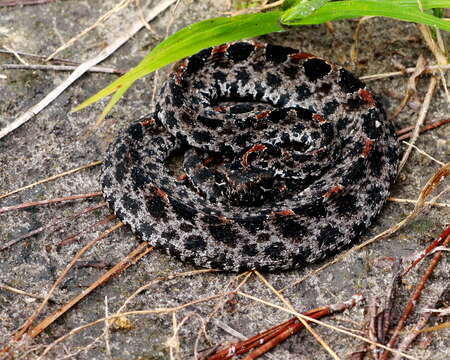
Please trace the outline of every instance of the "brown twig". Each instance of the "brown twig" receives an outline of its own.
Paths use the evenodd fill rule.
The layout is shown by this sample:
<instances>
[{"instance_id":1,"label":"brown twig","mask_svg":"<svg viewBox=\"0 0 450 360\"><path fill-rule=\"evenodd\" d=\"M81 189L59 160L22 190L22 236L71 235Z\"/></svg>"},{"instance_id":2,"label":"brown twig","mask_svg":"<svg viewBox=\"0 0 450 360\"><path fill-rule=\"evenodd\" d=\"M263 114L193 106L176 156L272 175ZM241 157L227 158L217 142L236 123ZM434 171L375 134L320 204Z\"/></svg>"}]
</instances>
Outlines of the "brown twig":
<instances>
[{"instance_id":1,"label":"brown twig","mask_svg":"<svg viewBox=\"0 0 450 360\"><path fill-rule=\"evenodd\" d=\"M402 351L406 350L411 343L416 339L420 332L426 325L432 315L432 311L427 311L423 313L411 332L405 336L397 348ZM435 308L444 295L448 290L450 286L450 283L448 283L437 297L427 308ZM394 354L393 360L400 360L400 356L398 354Z\"/></svg>"},{"instance_id":2,"label":"brown twig","mask_svg":"<svg viewBox=\"0 0 450 360\"><path fill-rule=\"evenodd\" d=\"M358 349L350 354L350 360L363 360L368 350L368 345L364 343L359 346Z\"/></svg>"},{"instance_id":3,"label":"brown twig","mask_svg":"<svg viewBox=\"0 0 450 360\"><path fill-rule=\"evenodd\" d=\"M446 118L448 119L444 119L435 121L425 124L420 128L419 133L423 133L430 130L437 128L446 124L450 123L450 118ZM398 139L400 141L410 138L412 135L411 129L412 130L416 127L414 126L410 126L397 131Z\"/></svg>"},{"instance_id":4,"label":"brown twig","mask_svg":"<svg viewBox=\"0 0 450 360\"><path fill-rule=\"evenodd\" d=\"M66 238L60 242L58 243L57 247L59 248L63 246L66 246L74 242L75 240L76 239L84 234L85 234L90 230L100 225L103 225L108 223L116 219L116 215L115 214L111 214L105 217L105 218L95 222L95 223L90 225L85 228L80 232L76 234Z\"/></svg>"},{"instance_id":5,"label":"brown twig","mask_svg":"<svg viewBox=\"0 0 450 360\"><path fill-rule=\"evenodd\" d=\"M421 54L417 60L416 66L414 71L409 78L407 85L406 93L403 98L403 99L397 108L392 113L389 117L392 120L396 118L401 112L411 99L412 97L417 98L416 84L420 75L425 71L426 65L426 60Z\"/></svg>"},{"instance_id":6,"label":"brown twig","mask_svg":"<svg viewBox=\"0 0 450 360\"><path fill-rule=\"evenodd\" d=\"M391 320L395 298L401 274L400 269L400 260L395 258L392 268L392 273L394 273L382 307L380 299L377 295L373 298L369 307L367 316L368 318L368 337L375 343L380 343L385 345L387 341L387 335L390 328ZM371 347L373 359L379 359L380 351L374 346Z\"/></svg>"},{"instance_id":7,"label":"brown twig","mask_svg":"<svg viewBox=\"0 0 450 360\"><path fill-rule=\"evenodd\" d=\"M54 65L32 64L4 64L0 66L0 70L33 70L54 71L73 71L79 66L73 65ZM87 72L106 73L118 74L121 75L127 72L129 70L124 70L105 67L98 66L94 66L87 70Z\"/></svg>"},{"instance_id":8,"label":"brown twig","mask_svg":"<svg viewBox=\"0 0 450 360\"><path fill-rule=\"evenodd\" d=\"M59 1L57 0L13 0L7 1L9 0L3 0L5 1L0 1L0 6L17 6L36 5L48 3L53 2Z\"/></svg>"},{"instance_id":9,"label":"brown twig","mask_svg":"<svg viewBox=\"0 0 450 360\"><path fill-rule=\"evenodd\" d=\"M443 42L441 41L442 39L439 29L434 30L436 37L437 41L435 41L435 37L430 28L430 27L424 24L417 24L417 26L420 31L425 42L437 61L438 65L444 66L448 64L447 51ZM442 69L439 73L445 93L447 97L447 100L450 104L450 96Z\"/></svg>"},{"instance_id":10,"label":"brown twig","mask_svg":"<svg viewBox=\"0 0 450 360\"><path fill-rule=\"evenodd\" d=\"M62 173L58 174L52 176L38 181L15 190L8 192L4 194L0 195L0 200L14 194L33 187L37 185L45 183L65 176L79 171L82 170L102 164L102 161L94 161L94 162L72 169L69 170Z\"/></svg>"},{"instance_id":11,"label":"brown twig","mask_svg":"<svg viewBox=\"0 0 450 360\"><path fill-rule=\"evenodd\" d=\"M33 322L41 312L46 305L49 299L57 287L62 281L66 275L75 264L81 256L94 246L97 242L105 238L111 233L122 226L123 226L123 223L119 223L114 226L103 233L98 237L94 239L83 247L73 258L71 262L67 265L58 278L54 283L48 293L44 301L40 305L34 313L21 327L14 337L16 341L20 340L22 337L28 330L31 326Z\"/></svg>"},{"instance_id":12,"label":"brown twig","mask_svg":"<svg viewBox=\"0 0 450 360\"><path fill-rule=\"evenodd\" d=\"M437 265L442 257L442 252L440 251L435 254L435 255L425 273L422 277L414 292L411 296L408 302L392 335L388 344L389 348L395 346L398 340L400 334L408 318L415 306L422 293L422 291L434 270ZM450 241L450 232L443 241L443 245L446 246ZM388 352L384 352L380 360L386 360L390 357Z\"/></svg>"},{"instance_id":13,"label":"brown twig","mask_svg":"<svg viewBox=\"0 0 450 360\"><path fill-rule=\"evenodd\" d=\"M81 199L85 199L95 197L102 196L102 192L95 192L93 193L83 194L51 199L46 200L29 202L11 206L0 208L0 214L5 213L11 211L29 208L31 207L51 204L68 201L71 201Z\"/></svg>"},{"instance_id":14,"label":"brown twig","mask_svg":"<svg viewBox=\"0 0 450 360\"><path fill-rule=\"evenodd\" d=\"M93 291L104 284L116 275L122 272L135 263L147 254L154 249L147 242L143 242L126 257L116 265L104 274L87 288L69 302L39 323L37 326L30 331L30 337L36 337L57 319L70 309L85 297ZM124 224L120 223L109 231L113 231Z\"/></svg>"},{"instance_id":15,"label":"brown twig","mask_svg":"<svg viewBox=\"0 0 450 360\"><path fill-rule=\"evenodd\" d=\"M447 119L436 120L432 122L426 123L424 125L420 130L420 132L425 132L425 131L433 129L448 123L450 123L450 118L445 118ZM413 129L414 131L415 126L413 125L414 126L409 126L396 131L396 134L399 136L412 131Z\"/></svg>"},{"instance_id":16,"label":"brown twig","mask_svg":"<svg viewBox=\"0 0 450 360\"><path fill-rule=\"evenodd\" d=\"M66 219L67 218L60 218L43 226L31 231L16 238L11 240L2 246L0 248L0 252L8 248L22 240L38 234L47 229L54 226L61 225L61 224L74 219L82 215L87 213L98 209L107 205L105 202L99 204L85 209L72 215Z\"/></svg>"},{"instance_id":17,"label":"brown twig","mask_svg":"<svg viewBox=\"0 0 450 360\"><path fill-rule=\"evenodd\" d=\"M300 316L296 317L300 322L308 331L319 343L329 354L334 360L339 360L339 358L335 352L331 348L313 328L309 325L307 321ZM290 302L278 291L270 284L260 272L254 271L255 273L261 280L291 311L296 311ZM284 336L280 334L281 338Z\"/></svg>"},{"instance_id":18,"label":"brown twig","mask_svg":"<svg viewBox=\"0 0 450 360\"><path fill-rule=\"evenodd\" d=\"M207 360L223 360L230 359L234 356L243 354L254 348L259 348L253 351L246 359L255 359L270 350L290 336L301 330L305 326L295 317L291 319L254 336L246 340L230 345L225 348L218 351L213 355L208 357ZM361 301L363 300L359 295L355 295L348 301L343 303L321 307L302 313L303 315L316 319L351 308Z\"/></svg>"},{"instance_id":19,"label":"brown twig","mask_svg":"<svg viewBox=\"0 0 450 360\"><path fill-rule=\"evenodd\" d=\"M360 41L360 34L363 23L368 20L374 17L372 16L365 16L358 19L358 21L355 30L352 37L353 41L350 51L350 59L353 64L356 64L358 57L359 52L358 49Z\"/></svg>"},{"instance_id":20,"label":"brown twig","mask_svg":"<svg viewBox=\"0 0 450 360\"><path fill-rule=\"evenodd\" d=\"M410 143L414 144L417 139L419 135L420 129L423 124L430 105L433 94L438 82L437 76L432 76L429 83L428 89L422 104L415 126L414 130L412 131ZM412 150L412 146L409 146L403 155L399 165L398 172L400 173L403 167L406 163Z\"/></svg>"},{"instance_id":21,"label":"brown twig","mask_svg":"<svg viewBox=\"0 0 450 360\"><path fill-rule=\"evenodd\" d=\"M450 236L450 226L449 226L441 233L439 237L424 250L418 254L414 260L411 263L404 271L402 275L402 277L406 276L409 271L421 261L428 255L437 247L444 243L445 239L449 236Z\"/></svg>"},{"instance_id":22,"label":"brown twig","mask_svg":"<svg viewBox=\"0 0 450 360\"><path fill-rule=\"evenodd\" d=\"M10 292L25 296L30 297L35 299L39 299L43 300L45 297L38 295L32 294L24 291L4 284L0 284L0 289L2 289L6 291L10 291Z\"/></svg>"},{"instance_id":23,"label":"brown twig","mask_svg":"<svg viewBox=\"0 0 450 360\"><path fill-rule=\"evenodd\" d=\"M392 268L392 274L393 274L391 282L385 298L383 307L381 307L379 296L375 296L372 301L368 311L368 336L373 342L385 345L387 341L387 335L390 328L394 304L395 303L396 295L401 277L401 273L400 268L401 260L397 258L394 261ZM371 346L373 359L379 359L380 355L380 350L373 346Z\"/></svg>"},{"instance_id":24,"label":"brown twig","mask_svg":"<svg viewBox=\"0 0 450 360\"><path fill-rule=\"evenodd\" d=\"M378 297L374 297L371 302L368 308L368 315L369 319L368 326L368 338L375 343L379 342L378 335L378 331L379 311L380 301ZM370 346L374 359L376 359L377 353L379 349L374 346Z\"/></svg>"}]
</instances>

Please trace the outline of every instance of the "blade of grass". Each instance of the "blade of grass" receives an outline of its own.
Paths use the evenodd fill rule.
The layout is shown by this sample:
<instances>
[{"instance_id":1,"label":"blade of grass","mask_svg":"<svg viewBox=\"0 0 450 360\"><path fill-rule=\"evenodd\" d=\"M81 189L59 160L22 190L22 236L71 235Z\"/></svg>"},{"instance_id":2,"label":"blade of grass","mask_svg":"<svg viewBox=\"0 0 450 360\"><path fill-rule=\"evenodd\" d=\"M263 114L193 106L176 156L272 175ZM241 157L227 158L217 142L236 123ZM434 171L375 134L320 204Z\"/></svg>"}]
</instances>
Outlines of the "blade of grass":
<instances>
[{"instance_id":1,"label":"blade of grass","mask_svg":"<svg viewBox=\"0 0 450 360\"><path fill-rule=\"evenodd\" d=\"M288 13L292 13L296 14L297 17L306 17L310 15L330 0L306 0L302 1L298 1L295 5L283 3L283 9L286 9L285 14Z\"/></svg>"},{"instance_id":2,"label":"blade of grass","mask_svg":"<svg viewBox=\"0 0 450 360\"><path fill-rule=\"evenodd\" d=\"M278 21L282 11L272 11L272 12L252 14L246 14L228 18L221 17L203 21L189 26L176 33L161 43L140 62L136 67L78 106L72 111L78 111L114 92L123 87L129 87L136 80L164 66L193 54L205 48L236 40L258 36L277 31L283 30Z\"/></svg>"},{"instance_id":3,"label":"blade of grass","mask_svg":"<svg viewBox=\"0 0 450 360\"><path fill-rule=\"evenodd\" d=\"M119 101L122 96L128 89L132 84L133 82L130 83L121 87L115 92L97 120L94 126L94 129L98 127L103 120L111 110L115 104Z\"/></svg>"},{"instance_id":4,"label":"blade of grass","mask_svg":"<svg viewBox=\"0 0 450 360\"><path fill-rule=\"evenodd\" d=\"M446 31L450 31L450 23L432 15L421 12L417 5L413 6L412 2L404 0L401 4L390 0L351 0L347 1L343 1L327 3L323 6L307 17L303 17L295 11L296 7L291 8L284 12L280 19L282 24L291 26L296 25L303 25L316 24L331 21L366 16L380 16L392 18L399 20L425 24L435 26ZM424 3L424 9L428 9L440 5L450 6L450 1L429 1Z\"/></svg>"},{"instance_id":5,"label":"blade of grass","mask_svg":"<svg viewBox=\"0 0 450 360\"><path fill-rule=\"evenodd\" d=\"M420 2L423 9L424 10L432 9L433 8L446 8L450 6L450 2L447 0L421 0ZM418 7L418 1L416 0L392 0L397 4L403 6L407 6Z\"/></svg>"},{"instance_id":6,"label":"blade of grass","mask_svg":"<svg viewBox=\"0 0 450 360\"><path fill-rule=\"evenodd\" d=\"M222 17L206 20L189 26L179 31L155 47L136 67L72 110L77 111L82 109L117 91L121 92L112 98L103 112L99 121L104 118L113 106L133 83L140 78L164 66L193 54L205 48L228 42L262 35L283 30L282 24L292 26L316 24L337 20L366 16L381 16L434 26L450 32L450 23L430 14L424 13L419 9L416 0L353 0L334 2L327 2L320 0L315 0L311 3L321 7L308 16L304 17L304 9L300 12L299 1L287 1L283 6L286 11L277 10L264 13L247 14L231 17ZM422 0L423 10L450 6L450 0Z\"/></svg>"}]
</instances>

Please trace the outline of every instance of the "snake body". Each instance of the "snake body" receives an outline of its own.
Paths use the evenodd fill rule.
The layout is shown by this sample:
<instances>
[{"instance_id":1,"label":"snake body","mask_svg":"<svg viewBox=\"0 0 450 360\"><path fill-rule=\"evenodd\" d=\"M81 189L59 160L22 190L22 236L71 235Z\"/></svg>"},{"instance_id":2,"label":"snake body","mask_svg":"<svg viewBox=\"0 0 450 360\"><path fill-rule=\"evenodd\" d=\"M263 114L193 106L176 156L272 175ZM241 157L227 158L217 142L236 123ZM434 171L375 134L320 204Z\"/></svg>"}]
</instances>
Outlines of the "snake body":
<instances>
[{"instance_id":1,"label":"snake body","mask_svg":"<svg viewBox=\"0 0 450 360\"><path fill-rule=\"evenodd\" d=\"M248 41L226 44L206 49L178 63L160 90L154 114L131 124L110 147L104 162L101 179L104 196L115 214L144 240L185 261L191 261L200 266L236 271L249 269L278 270L300 268L329 256L358 239L381 209L396 176L399 150L394 129L387 121L381 104L359 79L343 68L313 55L290 48Z\"/></svg>"}]
</instances>

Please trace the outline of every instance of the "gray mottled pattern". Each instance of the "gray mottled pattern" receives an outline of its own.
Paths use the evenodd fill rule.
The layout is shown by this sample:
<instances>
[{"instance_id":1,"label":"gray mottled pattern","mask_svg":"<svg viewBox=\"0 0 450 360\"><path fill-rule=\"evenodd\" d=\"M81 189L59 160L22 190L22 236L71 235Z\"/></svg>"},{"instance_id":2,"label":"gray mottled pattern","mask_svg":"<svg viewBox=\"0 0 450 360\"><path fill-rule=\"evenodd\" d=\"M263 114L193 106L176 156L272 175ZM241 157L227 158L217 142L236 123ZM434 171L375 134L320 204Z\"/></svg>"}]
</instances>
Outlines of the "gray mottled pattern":
<instances>
[{"instance_id":1,"label":"gray mottled pattern","mask_svg":"<svg viewBox=\"0 0 450 360\"><path fill-rule=\"evenodd\" d=\"M357 240L381 209L396 175L399 151L394 129L387 121L381 105L360 80L344 69L323 59L289 48L253 42L238 42L207 49L178 63L160 91L155 113L132 124L111 146L105 160L102 176L103 194L116 215L143 239L177 257L201 266L236 271L248 269L279 270L298 268L325 258Z\"/></svg>"}]
</instances>

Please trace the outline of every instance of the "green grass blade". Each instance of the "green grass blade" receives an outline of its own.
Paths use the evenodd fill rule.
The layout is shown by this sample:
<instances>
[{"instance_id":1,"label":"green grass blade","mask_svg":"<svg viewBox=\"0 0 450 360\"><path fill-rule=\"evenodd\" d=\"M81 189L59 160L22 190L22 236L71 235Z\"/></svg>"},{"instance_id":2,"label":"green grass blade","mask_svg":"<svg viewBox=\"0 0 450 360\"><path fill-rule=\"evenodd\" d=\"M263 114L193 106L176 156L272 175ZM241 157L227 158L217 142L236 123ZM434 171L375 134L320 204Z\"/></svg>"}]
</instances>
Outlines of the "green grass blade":
<instances>
[{"instance_id":1,"label":"green grass blade","mask_svg":"<svg viewBox=\"0 0 450 360\"><path fill-rule=\"evenodd\" d=\"M426 10L434 8L446 8L450 7L450 1L448 0L421 0L421 4L422 4L424 10ZM413 7L418 8L418 0L397 0L394 4L401 6L409 6Z\"/></svg>"},{"instance_id":2,"label":"green grass blade","mask_svg":"<svg viewBox=\"0 0 450 360\"><path fill-rule=\"evenodd\" d=\"M133 83L129 83L128 85L120 87L115 92L97 120L95 125L94 128L98 127L100 124L111 110L115 104L119 101L122 96L128 89L132 84Z\"/></svg>"},{"instance_id":3,"label":"green grass blade","mask_svg":"<svg viewBox=\"0 0 450 360\"><path fill-rule=\"evenodd\" d=\"M295 18L297 19L306 17L312 14L318 9L326 4L330 0L304 0L306 1L301 1L294 5L291 5L289 9L284 12L283 17L290 18Z\"/></svg>"},{"instance_id":4,"label":"green grass blade","mask_svg":"<svg viewBox=\"0 0 450 360\"><path fill-rule=\"evenodd\" d=\"M281 6L281 8L283 11L288 9L294 6L300 2L302 0L285 0Z\"/></svg>"},{"instance_id":5,"label":"green grass blade","mask_svg":"<svg viewBox=\"0 0 450 360\"><path fill-rule=\"evenodd\" d=\"M343 1L327 3L322 7L306 18L296 18L290 9L283 14L281 18L281 22L286 25L297 25L318 24L329 21L366 16L383 16L400 20L425 24L435 26L443 30L450 31L450 23L431 15L423 13L419 10L417 6L412 6L410 1L402 1L402 5L395 1L379 0L351 0L347 1ZM424 6L431 6L442 5L443 1L424 1Z\"/></svg>"},{"instance_id":6,"label":"green grass blade","mask_svg":"<svg viewBox=\"0 0 450 360\"><path fill-rule=\"evenodd\" d=\"M283 30L280 22L285 25L300 25L319 24L329 21L366 16L383 16L405 21L420 23L434 26L450 32L450 23L437 17L419 10L417 0L350 0L325 3L325 0L309 0L312 4L323 5L307 17L299 10L298 5L304 1L298 0L286 0L283 5L284 11L273 11L264 13L248 14L232 17L221 17L203 21L189 26L179 31L158 45L133 69L75 108L73 112L79 110L111 94L117 92L102 113L101 118L105 116L119 99L136 80L164 66L193 54L205 48L223 43L266 34ZM424 10L429 10L435 8L450 8L450 0L420 0Z\"/></svg>"},{"instance_id":7,"label":"green grass blade","mask_svg":"<svg viewBox=\"0 0 450 360\"><path fill-rule=\"evenodd\" d=\"M218 45L223 43L262 35L277 31L283 30L279 23L279 18L282 13L281 11L273 11L264 13L248 14L228 18L226 17L221 17L203 21L187 27L179 31L161 43L142 60L138 65L96 94L85 101L72 111L77 111L117 91L122 88L128 88L136 80L166 65L196 53L201 50L208 47Z\"/></svg>"}]
</instances>

